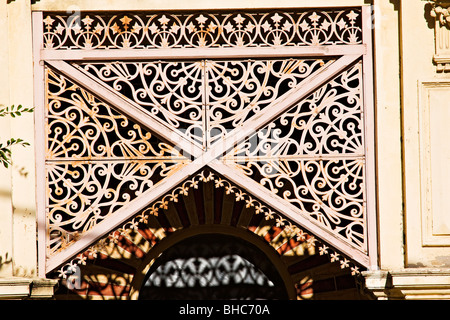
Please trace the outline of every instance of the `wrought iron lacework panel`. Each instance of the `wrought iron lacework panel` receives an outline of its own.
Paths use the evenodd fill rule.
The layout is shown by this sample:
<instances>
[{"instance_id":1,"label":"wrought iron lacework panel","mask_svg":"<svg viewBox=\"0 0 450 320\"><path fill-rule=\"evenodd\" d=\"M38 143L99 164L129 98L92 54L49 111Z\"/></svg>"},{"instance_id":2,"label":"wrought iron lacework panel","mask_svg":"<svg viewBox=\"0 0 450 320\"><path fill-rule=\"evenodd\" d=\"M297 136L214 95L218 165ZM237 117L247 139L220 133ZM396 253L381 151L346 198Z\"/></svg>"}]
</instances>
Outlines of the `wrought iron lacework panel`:
<instances>
[{"instance_id":1,"label":"wrought iron lacework panel","mask_svg":"<svg viewBox=\"0 0 450 320\"><path fill-rule=\"evenodd\" d=\"M50 251L61 249L80 234L92 228L116 210L125 205L182 166L190 161L182 155L172 146L162 141L149 131L132 121L52 69L46 68L47 95L46 128L47 134L46 171L48 187L48 207L49 241Z\"/></svg>"},{"instance_id":2,"label":"wrought iron lacework panel","mask_svg":"<svg viewBox=\"0 0 450 320\"><path fill-rule=\"evenodd\" d=\"M127 219L171 192L182 182L208 167L263 201L275 201L274 210L294 220L301 215L303 222L324 237L331 235L340 247L368 258L367 176L366 99L365 57L367 53L363 36L363 10L359 8L277 11L116 13L82 12L75 15L45 13L41 16L43 69L45 80L45 216L48 257L56 256L100 225L105 225L116 212L125 213ZM184 53L182 59L175 55L162 59L144 54L161 50ZM267 54L270 47L293 49L293 56ZM245 60L241 54L229 57L230 48L246 48L251 54ZM117 218L111 230L102 229L103 236L125 221ZM59 265L70 257L60 255ZM226 52L220 58L209 53ZM118 58L117 52L125 52L125 58ZM85 239L84 249L92 243ZM113 51L115 60L107 55Z\"/></svg>"},{"instance_id":3,"label":"wrought iron lacework panel","mask_svg":"<svg viewBox=\"0 0 450 320\"><path fill-rule=\"evenodd\" d=\"M254 179L274 193L298 207L303 213L313 217L322 224L340 234L349 241L363 248L365 244L366 217L365 212L365 168L363 131L364 127L362 97L362 74L361 63L359 62L317 90L290 110L243 142L225 157L225 161L233 163L241 172Z\"/></svg>"},{"instance_id":4,"label":"wrought iron lacework panel","mask_svg":"<svg viewBox=\"0 0 450 320\"><path fill-rule=\"evenodd\" d=\"M318 89L299 103L239 145L227 156L250 158L265 156L266 157L304 156L334 156L349 155L364 156L364 135L362 87L362 69L361 60L353 66Z\"/></svg>"},{"instance_id":5,"label":"wrought iron lacework panel","mask_svg":"<svg viewBox=\"0 0 450 320\"><path fill-rule=\"evenodd\" d=\"M189 62L172 61L143 62L83 63L76 66L115 90L146 111L175 130L182 132L186 137L193 140L201 146L206 147L217 141L231 130L242 125L248 119L288 92L295 89L304 79L335 60L331 58L323 59L247 60L222 61L208 60Z\"/></svg>"},{"instance_id":6,"label":"wrought iron lacework panel","mask_svg":"<svg viewBox=\"0 0 450 320\"><path fill-rule=\"evenodd\" d=\"M241 47L254 46L266 47L279 46L303 46L349 44L362 44L362 21L360 8L349 8L342 10L325 9L319 10L278 11L262 12L238 12L154 13L123 13L119 14L83 13L79 15L58 14L54 13L46 15L44 21L44 46L48 49L84 49L107 48L121 49L126 48L146 49L151 48Z\"/></svg>"},{"instance_id":7,"label":"wrought iron lacework panel","mask_svg":"<svg viewBox=\"0 0 450 320\"><path fill-rule=\"evenodd\" d=\"M343 236L348 242L365 249L365 218L363 120L361 89L362 80L361 63L358 62L234 148L223 159L274 193L298 207L302 212L316 219L319 223ZM51 69L47 69L48 97L48 144L47 159L55 161L47 166L50 192L49 203L49 219L52 238L64 239L63 234L89 230L119 207L127 203L189 161L176 148L162 141L89 93ZM185 129L189 137L204 139L203 144L214 142L218 138L204 133L205 123L209 125L205 131L211 133L215 128L222 137L249 118L261 112L270 102L296 88L297 83L325 64L322 59L234 62L177 62L90 64L81 64L82 70L91 70L94 76L118 92L123 93L158 119L177 129ZM241 96L232 83L232 78L223 72L205 83L202 79L207 78L201 65L225 66L229 63L237 68L226 69L231 74L253 74L253 79L242 82L248 84L249 92L242 91ZM280 64L275 73L273 65ZM194 135L196 127L200 132Z\"/></svg>"}]
</instances>

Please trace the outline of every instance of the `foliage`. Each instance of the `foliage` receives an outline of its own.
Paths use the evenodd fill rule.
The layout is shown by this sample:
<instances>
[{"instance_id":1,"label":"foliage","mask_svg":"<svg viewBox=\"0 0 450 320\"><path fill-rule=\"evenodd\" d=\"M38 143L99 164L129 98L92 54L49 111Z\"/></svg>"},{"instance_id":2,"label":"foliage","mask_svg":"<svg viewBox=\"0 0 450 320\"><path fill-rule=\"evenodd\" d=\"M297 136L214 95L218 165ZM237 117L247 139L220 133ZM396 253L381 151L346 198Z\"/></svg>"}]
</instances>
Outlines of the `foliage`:
<instances>
[{"instance_id":1,"label":"foliage","mask_svg":"<svg viewBox=\"0 0 450 320\"><path fill-rule=\"evenodd\" d=\"M34 108L25 108L21 105L17 106L17 108L13 105L10 107L5 107L1 109L0 110L0 117L5 117L3 116L9 115L14 118L14 117L19 116L23 113L30 113L34 111Z\"/></svg>"},{"instance_id":2,"label":"foliage","mask_svg":"<svg viewBox=\"0 0 450 320\"><path fill-rule=\"evenodd\" d=\"M6 169L11 163L11 156L12 154L11 147L15 145L29 146L29 143L19 138L12 138L0 144L0 161ZM13 118L20 116L24 113L30 113L34 111L34 108L24 108L21 104L16 107L13 105L10 107L4 107L0 109L0 117L10 116Z\"/></svg>"}]
</instances>

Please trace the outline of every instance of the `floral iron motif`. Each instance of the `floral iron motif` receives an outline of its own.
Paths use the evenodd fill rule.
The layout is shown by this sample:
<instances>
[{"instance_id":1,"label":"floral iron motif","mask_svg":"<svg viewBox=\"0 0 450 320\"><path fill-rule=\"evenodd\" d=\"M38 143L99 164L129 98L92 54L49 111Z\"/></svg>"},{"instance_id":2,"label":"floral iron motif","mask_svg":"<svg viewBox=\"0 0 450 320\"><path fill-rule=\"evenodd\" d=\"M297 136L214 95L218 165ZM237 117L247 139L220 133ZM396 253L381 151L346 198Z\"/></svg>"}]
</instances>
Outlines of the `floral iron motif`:
<instances>
[{"instance_id":1,"label":"floral iron motif","mask_svg":"<svg viewBox=\"0 0 450 320\"><path fill-rule=\"evenodd\" d=\"M252 12L182 13L127 14L107 15L96 13L84 13L77 15L48 14L43 21L44 25L44 45L46 49L79 49L88 50L104 48L124 49L177 48L234 47L263 46L261 47L336 45L341 44L362 44L361 10L357 8L350 8L345 10L308 10L292 12Z\"/></svg>"}]
</instances>

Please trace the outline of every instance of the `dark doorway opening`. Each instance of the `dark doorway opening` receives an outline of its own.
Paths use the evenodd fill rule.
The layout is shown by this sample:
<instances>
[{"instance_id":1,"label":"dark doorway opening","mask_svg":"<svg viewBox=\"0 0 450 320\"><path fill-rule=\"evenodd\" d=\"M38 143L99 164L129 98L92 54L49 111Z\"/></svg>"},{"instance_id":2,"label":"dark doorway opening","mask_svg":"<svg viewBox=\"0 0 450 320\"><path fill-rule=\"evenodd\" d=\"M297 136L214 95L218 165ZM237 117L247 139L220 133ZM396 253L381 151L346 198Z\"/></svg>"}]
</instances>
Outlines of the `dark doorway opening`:
<instances>
[{"instance_id":1,"label":"dark doorway opening","mask_svg":"<svg viewBox=\"0 0 450 320\"><path fill-rule=\"evenodd\" d=\"M176 244L165 251L156 260L146 275L144 282L139 295L139 299L144 300L207 300L234 299L238 300L255 299L288 299L288 293L284 282L276 268L263 251L253 244L237 237L219 234L203 234L186 239Z\"/></svg>"}]
</instances>

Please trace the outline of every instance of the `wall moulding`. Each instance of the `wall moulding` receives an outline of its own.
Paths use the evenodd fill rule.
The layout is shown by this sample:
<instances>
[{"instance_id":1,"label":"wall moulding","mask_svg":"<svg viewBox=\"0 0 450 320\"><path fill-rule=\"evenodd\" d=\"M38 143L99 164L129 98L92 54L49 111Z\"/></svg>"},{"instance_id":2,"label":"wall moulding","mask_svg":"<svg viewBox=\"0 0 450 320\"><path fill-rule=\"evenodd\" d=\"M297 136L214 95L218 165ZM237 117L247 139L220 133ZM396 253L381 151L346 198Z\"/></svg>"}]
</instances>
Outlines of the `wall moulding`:
<instances>
[{"instance_id":1,"label":"wall moulding","mask_svg":"<svg viewBox=\"0 0 450 320\"><path fill-rule=\"evenodd\" d=\"M443 143L448 137L445 129L446 125L445 120L450 111L446 102L450 97L450 82L446 80L432 80L428 81L422 81L418 83L420 107L419 112L419 122L421 174L422 228L422 247L440 247L447 246L450 241L450 221L446 212L448 212L448 202L445 195L446 185L450 172L447 168L448 159L450 155L448 148L442 148Z\"/></svg>"}]
</instances>

